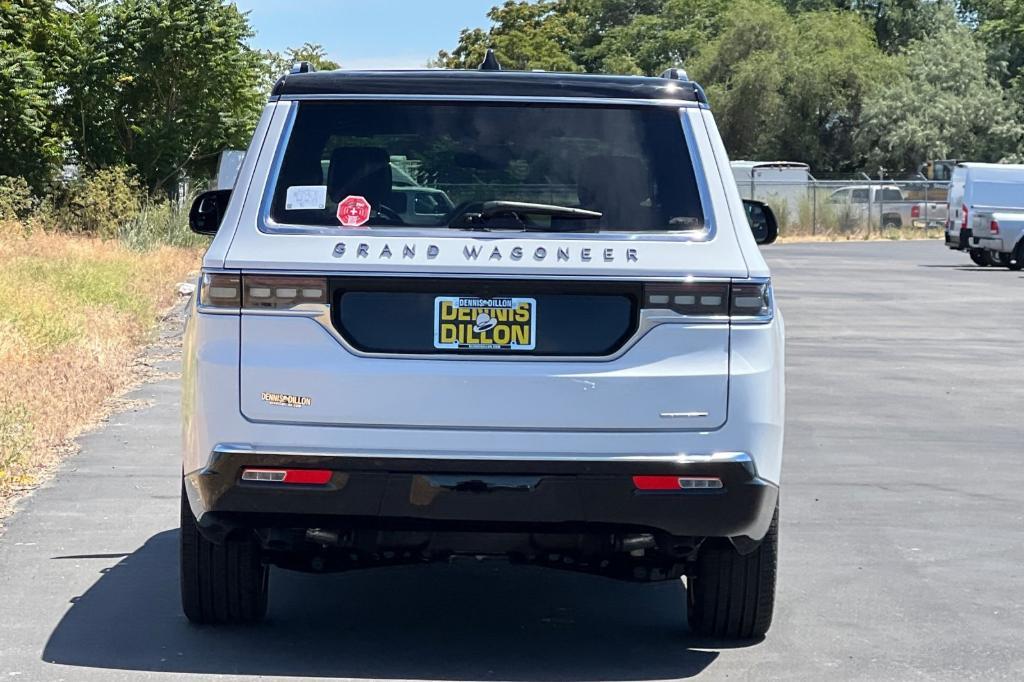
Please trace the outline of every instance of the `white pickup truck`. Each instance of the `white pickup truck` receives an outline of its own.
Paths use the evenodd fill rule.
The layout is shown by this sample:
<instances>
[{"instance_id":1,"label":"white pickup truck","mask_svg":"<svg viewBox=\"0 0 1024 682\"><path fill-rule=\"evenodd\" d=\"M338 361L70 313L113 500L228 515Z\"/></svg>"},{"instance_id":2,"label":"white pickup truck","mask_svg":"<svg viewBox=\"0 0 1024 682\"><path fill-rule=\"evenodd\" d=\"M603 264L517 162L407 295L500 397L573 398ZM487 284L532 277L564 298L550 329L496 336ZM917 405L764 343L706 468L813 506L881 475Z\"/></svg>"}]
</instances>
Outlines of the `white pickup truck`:
<instances>
[{"instance_id":1,"label":"white pickup truck","mask_svg":"<svg viewBox=\"0 0 1024 682\"><path fill-rule=\"evenodd\" d=\"M989 208L980 207L973 215L971 226L971 245L984 251L991 265L1007 267L1012 270L1019 271L1024 267L1024 210Z\"/></svg>"},{"instance_id":2,"label":"white pickup truck","mask_svg":"<svg viewBox=\"0 0 1024 682\"><path fill-rule=\"evenodd\" d=\"M921 228L943 226L947 211L946 203L937 202L918 202L910 200L906 197L901 188L895 185L864 185L845 186L837 189L829 196L828 203L846 212L852 222L867 222L887 228L898 228L911 226Z\"/></svg>"}]
</instances>

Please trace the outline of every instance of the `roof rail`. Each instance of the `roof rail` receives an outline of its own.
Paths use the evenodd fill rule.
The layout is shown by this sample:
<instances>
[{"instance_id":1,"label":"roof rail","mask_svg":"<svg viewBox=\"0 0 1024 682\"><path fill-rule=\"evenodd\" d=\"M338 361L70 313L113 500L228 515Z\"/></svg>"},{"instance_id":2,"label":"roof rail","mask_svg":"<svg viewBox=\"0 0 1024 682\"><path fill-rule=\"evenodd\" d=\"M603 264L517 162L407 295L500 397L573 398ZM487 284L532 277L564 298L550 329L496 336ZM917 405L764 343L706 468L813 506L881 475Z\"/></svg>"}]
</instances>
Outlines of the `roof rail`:
<instances>
[{"instance_id":1,"label":"roof rail","mask_svg":"<svg viewBox=\"0 0 1024 682\"><path fill-rule=\"evenodd\" d=\"M309 61L299 61L292 65L289 74L295 74L316 72L317 70Z\"/></svg>"},{"instance_id":2,"label":"roof rail","mask_svg":"<svg viewBox=\"0 0 1024 682\"><path fill-rule=\"evenodd\" d=\"M667 69L661 74L661 78L686 82L690 81L687 73L682 67L673 67Z\"/></svg>"},{"instance_id":3,"label":"roof rail","mask_svg":"<svg viewBox=\"0 0 1024 682\"><path fill-rule=\"evenodd\" d=\"M484 60L478 67L480 71L499 71L503 69L497 59L493 49L488 47Z\"/></svg>"}]
</instances>

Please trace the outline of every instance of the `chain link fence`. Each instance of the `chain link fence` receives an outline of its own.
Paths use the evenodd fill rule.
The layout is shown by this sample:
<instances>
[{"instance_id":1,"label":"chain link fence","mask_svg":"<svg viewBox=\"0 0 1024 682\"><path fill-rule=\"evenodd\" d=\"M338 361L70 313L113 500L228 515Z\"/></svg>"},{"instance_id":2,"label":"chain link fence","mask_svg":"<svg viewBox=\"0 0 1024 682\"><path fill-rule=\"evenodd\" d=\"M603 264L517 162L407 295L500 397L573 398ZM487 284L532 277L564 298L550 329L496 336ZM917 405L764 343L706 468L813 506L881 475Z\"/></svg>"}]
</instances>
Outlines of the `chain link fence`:
<instances>
[{"instance_id":1,"label":"chain link fence","mask_svg":"<svg viewBox=\"0 0 1024 682\"><path fill-rule=\"evenodd\" d=\"M741 197L765 202L772 208L779 222L780 237L862 238L879 237L937 236L942 234L947 214L948 183L931 181L814 180L799 182L760 180L746 180L738 182Z\"/></svg>"}]
</instances>

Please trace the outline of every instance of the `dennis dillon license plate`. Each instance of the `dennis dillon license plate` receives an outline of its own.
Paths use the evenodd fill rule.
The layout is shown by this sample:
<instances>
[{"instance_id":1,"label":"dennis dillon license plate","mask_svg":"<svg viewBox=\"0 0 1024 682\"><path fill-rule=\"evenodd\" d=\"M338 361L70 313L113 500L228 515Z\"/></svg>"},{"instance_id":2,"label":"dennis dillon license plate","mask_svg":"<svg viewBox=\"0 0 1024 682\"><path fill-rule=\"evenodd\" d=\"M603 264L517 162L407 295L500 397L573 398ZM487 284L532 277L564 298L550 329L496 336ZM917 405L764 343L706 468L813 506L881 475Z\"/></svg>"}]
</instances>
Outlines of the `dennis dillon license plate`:
<instances>
[{"instance_id":1,"label":"dennis dillon license plate","mask_svg":"<svg viewBox=\"0 0 1024 682\"><path fill-rule=\"evenodd\" d=\"M433 345L437 349L506 350L534 350L536 343L536 327L535 323L536 301L532 298L514 298L508 297L486 298L451 296L435 297Z\"/></svg>"}]
</instances>

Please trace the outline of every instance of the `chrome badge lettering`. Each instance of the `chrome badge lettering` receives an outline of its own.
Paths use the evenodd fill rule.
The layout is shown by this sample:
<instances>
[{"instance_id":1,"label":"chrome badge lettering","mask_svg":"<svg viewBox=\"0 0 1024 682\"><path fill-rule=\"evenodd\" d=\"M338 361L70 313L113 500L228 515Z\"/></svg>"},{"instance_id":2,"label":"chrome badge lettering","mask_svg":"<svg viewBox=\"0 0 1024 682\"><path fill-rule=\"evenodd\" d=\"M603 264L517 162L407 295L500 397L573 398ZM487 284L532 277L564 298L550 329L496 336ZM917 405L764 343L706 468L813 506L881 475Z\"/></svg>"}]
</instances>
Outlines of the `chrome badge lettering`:
<instances>
[{"instance_id":1,"label":"chrome badge lettering","mask_svg":"<svg viewBox=\"0 0 1024 682\"><path fill-rule=\"evenodd\" d=\"M262 392L261 395L262 400L270 404L295 408L307 407L311 405L311 398L307 396L302 396L285 394L268 392Z\"/></svg>"},{"instance_id":2,"label":"chrome badge lettering","mask_svg":"<svg viewBox=\"0 0 1024 682\"><path fill-rule=\"evenodd\" d=\"M550 247L538 246L528 249L520 245L488 245L468 244L455 247L466 262L490 262L501 263L505 261L519 262L528 257L537 262L596 264L627 263L638 263L639 257L638 248L611 247L600 248L557 245ZM337 241L331 254L336 258L350 258L383 261L399 256L403 260L435 260L441 255L441 247L436 244L427 244L425 249L417 250L417 244L396 242L374 245L364 242L349 244Z\"/></svg>"}]
</instances>

